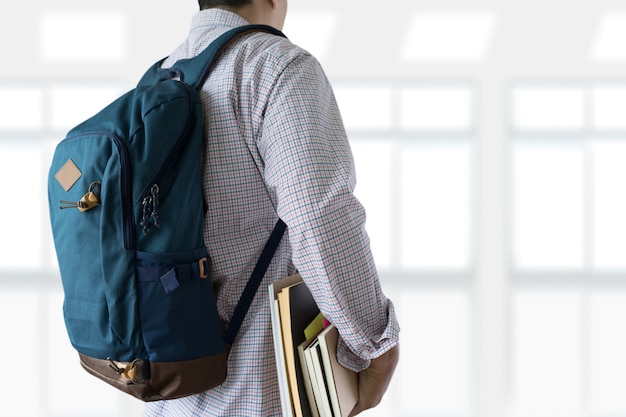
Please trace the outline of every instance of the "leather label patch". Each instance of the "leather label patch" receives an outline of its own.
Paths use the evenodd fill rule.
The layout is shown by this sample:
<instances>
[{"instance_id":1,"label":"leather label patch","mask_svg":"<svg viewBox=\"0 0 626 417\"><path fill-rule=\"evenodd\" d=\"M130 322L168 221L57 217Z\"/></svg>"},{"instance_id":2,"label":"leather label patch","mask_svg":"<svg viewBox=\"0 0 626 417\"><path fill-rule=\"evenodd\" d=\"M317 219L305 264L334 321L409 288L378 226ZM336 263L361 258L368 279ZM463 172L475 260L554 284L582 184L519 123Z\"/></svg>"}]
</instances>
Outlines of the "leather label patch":
<instances>
[{"instance_id":1,"label":"leather label patch","mask_svg":"<svg viewBox=\"0 0 626 417\"><path fill-rule=\"evenodd\" d=\"M66 192L69 191L82 175L81 171L70 158L57 172L55 175L56 179Z\"/></svg>"}]
</instances>

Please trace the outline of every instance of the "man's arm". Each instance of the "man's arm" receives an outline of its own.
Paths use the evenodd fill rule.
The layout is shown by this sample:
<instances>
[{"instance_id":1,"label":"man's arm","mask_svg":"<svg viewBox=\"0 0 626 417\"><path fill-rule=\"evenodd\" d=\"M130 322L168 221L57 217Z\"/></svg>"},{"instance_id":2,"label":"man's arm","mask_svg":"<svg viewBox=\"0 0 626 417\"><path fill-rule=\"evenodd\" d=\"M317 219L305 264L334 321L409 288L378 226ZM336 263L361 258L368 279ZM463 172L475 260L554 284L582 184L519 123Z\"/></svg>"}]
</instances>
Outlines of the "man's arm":
<instances>
[{"instance_id":1,"label":"man's arm","mask_svg":"<svg viewBox=\"0 0 626 417\"><path fill-rule=\"evenodd\" d=\"M301 56L285 68L275 86L266 108L264 121L258 147L264 162L264 177L269 189L276 193L278 214L288 226L293 262L326 318L337 327L340 335L337 351L338 360L341 365L360 373L360 398L357 413L379 403L389 383L397 362L397 347L399 328L392 303L385 296L381 287L365 229L365 210L353 193L356 180L354 162L347 137L331 87L318 63L311 56Z\"/></svg>"}]
</instances>

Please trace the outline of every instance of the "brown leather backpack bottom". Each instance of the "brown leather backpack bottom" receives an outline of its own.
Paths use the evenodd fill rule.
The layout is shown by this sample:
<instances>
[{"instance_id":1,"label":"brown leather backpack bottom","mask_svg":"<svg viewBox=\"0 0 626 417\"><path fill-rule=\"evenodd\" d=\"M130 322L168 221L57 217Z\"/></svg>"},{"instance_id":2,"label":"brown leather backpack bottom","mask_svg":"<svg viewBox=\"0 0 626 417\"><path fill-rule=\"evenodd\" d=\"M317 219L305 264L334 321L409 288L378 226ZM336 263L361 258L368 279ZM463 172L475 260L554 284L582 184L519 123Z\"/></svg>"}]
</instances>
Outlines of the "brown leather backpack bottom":
<instances>
[{"instance_id":1,"label":"brown leather backpack bottom","mask_svg":"<svg viewBox=\"0 0 626 417\"><path fill-rule=\"evenodd\" d=\"M227 364L230 346L220 354L193 360L170 362L147 362L139 359L132 362L120 362L107 359L97 359L79 353L80 363L86 371L118 389L146 402L173 399L200 393L219 385L225 380L227 373Z\"/></svg>"}]
</instances>

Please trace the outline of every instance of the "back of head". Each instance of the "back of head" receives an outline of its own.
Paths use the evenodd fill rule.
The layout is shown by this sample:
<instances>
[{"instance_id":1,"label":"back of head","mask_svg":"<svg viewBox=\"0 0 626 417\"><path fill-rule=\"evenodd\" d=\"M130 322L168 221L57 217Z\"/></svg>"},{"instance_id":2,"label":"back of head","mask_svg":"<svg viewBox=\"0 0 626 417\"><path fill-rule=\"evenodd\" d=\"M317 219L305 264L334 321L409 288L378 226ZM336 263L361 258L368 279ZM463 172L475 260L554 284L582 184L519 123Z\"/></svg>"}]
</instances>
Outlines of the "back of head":
<instances>
[{"instance_id":1,"label":"back of head","mask_svg":"<svg viewBox=\"0 0 626 417\"><path fill-rule=\"evenodd\" d=\"M237 9L243 7L252 3L252 0L199 0L199 5L201 10L206 9L221 7L229 9Z\"/></svg>"}]
</instances>

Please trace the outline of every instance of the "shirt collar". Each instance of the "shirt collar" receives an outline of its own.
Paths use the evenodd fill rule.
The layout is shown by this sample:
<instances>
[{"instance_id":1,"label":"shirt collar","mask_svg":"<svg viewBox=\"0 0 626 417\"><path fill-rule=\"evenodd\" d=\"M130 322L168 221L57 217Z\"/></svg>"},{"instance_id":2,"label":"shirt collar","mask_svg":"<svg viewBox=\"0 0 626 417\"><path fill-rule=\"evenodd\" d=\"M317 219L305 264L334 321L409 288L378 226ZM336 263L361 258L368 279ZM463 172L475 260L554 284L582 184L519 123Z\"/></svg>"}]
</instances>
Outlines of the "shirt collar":
<instances>
[{"instance_id":1,"label":"shirt collar","mask_svg":"<svg viewBox=\"0 0 626 417\"><path fill-rule=\"evenodd\" d=\"M192 17L191 32L200 31L204 32L208 29L214 29L219 27L232 28L249 24L245 19L236 13L218 8L213 8L209 9L201 10Z\"/></svg>"}]
</instances>

